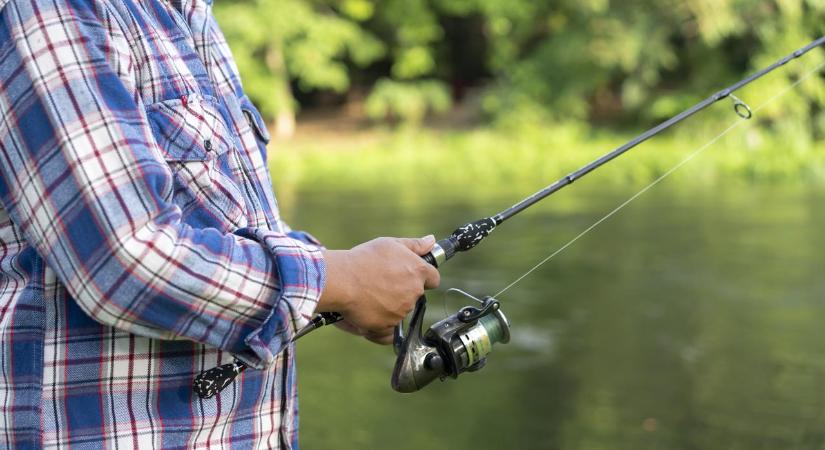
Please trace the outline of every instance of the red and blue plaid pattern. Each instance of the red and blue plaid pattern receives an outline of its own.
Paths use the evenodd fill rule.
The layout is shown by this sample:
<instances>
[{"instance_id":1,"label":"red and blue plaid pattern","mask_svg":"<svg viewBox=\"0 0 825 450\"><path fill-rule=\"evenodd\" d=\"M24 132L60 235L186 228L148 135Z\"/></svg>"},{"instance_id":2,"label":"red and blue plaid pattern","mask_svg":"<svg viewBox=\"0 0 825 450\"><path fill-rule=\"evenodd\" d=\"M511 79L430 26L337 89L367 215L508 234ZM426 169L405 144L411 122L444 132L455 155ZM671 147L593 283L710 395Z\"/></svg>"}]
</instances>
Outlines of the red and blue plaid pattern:
<instances>
[{"instance_id":1,"label":"red and blue plaid pattern","mask_svg":"<svg viewBox=\"0 0 825 450\"><path fill-rule=\"evenodd\" d=\"M212 16L210 0L0 0L0 448L295 448L297 444L297 405L292 337L314 311L324 280L324 263L317 243L305 234L292 232L279 218L266 163L267 134L259 114L244 94L228 48ZM192 381L199 372L231 361L234 356L261 370L246 370L231 386L214 398L201 400L192 393Z\"/></svg>"}]
</instances>

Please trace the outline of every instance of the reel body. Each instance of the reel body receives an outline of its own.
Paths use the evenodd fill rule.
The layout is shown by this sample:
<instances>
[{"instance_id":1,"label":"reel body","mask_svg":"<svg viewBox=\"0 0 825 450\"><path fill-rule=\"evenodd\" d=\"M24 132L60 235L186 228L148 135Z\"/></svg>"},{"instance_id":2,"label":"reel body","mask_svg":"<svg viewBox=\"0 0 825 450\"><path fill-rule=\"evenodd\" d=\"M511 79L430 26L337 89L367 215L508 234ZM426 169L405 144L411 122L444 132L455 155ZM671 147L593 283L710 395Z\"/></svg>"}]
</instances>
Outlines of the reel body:
<instances>
[{"instance_id":1,"label":"reel body","mask_svg":"<svg viewBox=\"0 0 825 450\"><path fill-rule=\"evenodd\" d=\"M479 307L467 306L461 309L456 313L430 326L426 333L422 333L424 314L426 310L426 299L423 295L417 302L405 338L400 325L396 327L394 345L397 357L391 380L392 388L398 392L407 393L418 391L436 379L457 378L460 373L478 370L484 366L487 356L492 350L494 344L510 342L510 325L500 308L499 302L491 297L485 297Z\"/></svg>"}]
</instances>

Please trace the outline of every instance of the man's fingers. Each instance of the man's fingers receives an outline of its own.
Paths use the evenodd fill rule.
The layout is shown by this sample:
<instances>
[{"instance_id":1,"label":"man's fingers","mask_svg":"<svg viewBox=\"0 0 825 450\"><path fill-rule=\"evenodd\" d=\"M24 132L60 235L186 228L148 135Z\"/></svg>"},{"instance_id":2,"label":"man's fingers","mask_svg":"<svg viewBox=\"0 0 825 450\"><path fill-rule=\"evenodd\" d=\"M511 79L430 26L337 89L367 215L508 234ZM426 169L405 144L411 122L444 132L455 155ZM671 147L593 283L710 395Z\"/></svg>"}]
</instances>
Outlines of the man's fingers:
<instances>
[{"instance_id":1,"label":"man's fingers","mask_svg":"<svg viewBox=\"0 0 825 450\"><path fill-rule=\"evenodd\" d=\"M422 256L429 252L433 247L436 241L434 235L429 235L421 238L398 238L397 237L398 241L417 254L417 255Z\"/></svg>"},{"instance_id":2,"label":"man's fingers","mask_svg":"<svg viewBox=\"0 0 825 450\"><path fill-rule=\"evenodd\" d=\"M382 345L390 345L393 341L393 328L390 328L388 332L383 331L381 332L368 332L363 336L371 342Z\"/></svg>"},{"instance_id":3,"label":"man's fingers","mask_svg":"<svg viewBox=\"0 0 825 450\"><path fill-rule=\"evenodd\" d=\"M398 238L398 241L420 256L427 254L433 247L435 243L435 239L433 235L429 235L421 238ZM424 289L433 289L438 287L440 283L440 276L438 270L425 262L424 266L426 266L424 275L425 277Z\"/></svg>"},{"instance_id":4,"label":"man's fingers","mask_svg":"<svg viewBox=\"0 0 825 450\"><path fill-rule=\"evenodd\" d=\"M438 287L440 283L440 274L436 268L426 263L427 268L425 274L425 281L424 285L425 289L434 289Z\"/></svg>"},{"instance_id":5,"label":"man's fingers","mask_svg":"<svg viewBox=\"0 0 825 450\"><path fill-rule=\"evenodd\" d=\"M395 325L391 325L380 329L374 330L364 330L363 335L366 336L379 337L388 335L392 335L394 331Z\"/></svg>"},{"instance_id":6,"label":"man's fingers","mask_svg":"<svg viewBox=\"0 0 825 450\"><path fill-rule=\"evenodd\" d=\"M364 332L359 328L346 320L335 322L335 326L342 330L355 335L359 336L363 336Z\"/></svg>"}]
</instances>

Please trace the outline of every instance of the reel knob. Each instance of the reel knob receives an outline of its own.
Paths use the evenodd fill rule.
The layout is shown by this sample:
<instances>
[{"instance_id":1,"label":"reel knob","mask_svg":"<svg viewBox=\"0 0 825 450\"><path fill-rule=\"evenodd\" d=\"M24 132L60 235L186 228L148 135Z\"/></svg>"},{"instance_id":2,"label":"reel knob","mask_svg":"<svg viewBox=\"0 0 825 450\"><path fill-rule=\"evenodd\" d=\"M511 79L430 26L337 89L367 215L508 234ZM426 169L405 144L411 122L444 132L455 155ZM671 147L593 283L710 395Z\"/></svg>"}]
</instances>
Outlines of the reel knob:
<instances>
[{"instance_id":1,"label":"reel knob","mask_svg":"<svg viewBox=\"0 0 825 450\"><path fill-rule=\"evenodd\" d=\"M444 368L444 362L441 356L436 353L428 353L424 360L424 364L427 369L434 371L442 372Z\"/></svg>"}]
</instances>

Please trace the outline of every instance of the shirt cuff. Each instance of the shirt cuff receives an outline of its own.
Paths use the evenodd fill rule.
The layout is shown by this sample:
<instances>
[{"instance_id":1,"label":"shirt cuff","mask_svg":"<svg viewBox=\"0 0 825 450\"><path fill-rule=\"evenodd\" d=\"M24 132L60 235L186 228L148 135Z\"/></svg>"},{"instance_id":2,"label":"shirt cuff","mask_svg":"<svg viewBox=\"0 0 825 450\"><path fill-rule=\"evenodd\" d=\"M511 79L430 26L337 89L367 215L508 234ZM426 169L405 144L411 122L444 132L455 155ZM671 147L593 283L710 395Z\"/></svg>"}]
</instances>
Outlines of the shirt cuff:
<instances>
[{"instance_id":1,"label":"shirt cuff","mask_svg":"<svg viewBox=\"0 0 825 450\"><path fill-rule=\"evenodd\" d=\"M319 240L309 233L304 231L290 231L287 235L293 238L301 241L307 244L309 244L323 248L323 246Z\"/></svg>"},{"instance_id":2,"label":"shirt cuff","mask_svg":"<svg viewBox=\"0 0 825 450\"><path fill-rule=\"evenodd\" d=\"M275 357L290 343L296 332L308 324L317 306L326 278L326 267L321 247L310 240L299 239L269 230L254 228L243 228L235 231L236 235L258 241L273 257L279 290L268 315L259 326L245 337L244 341L249 350L236 355L241 360L252 367L258 369L266 367L275 361Z\"/></svg>"}]
</instances>

